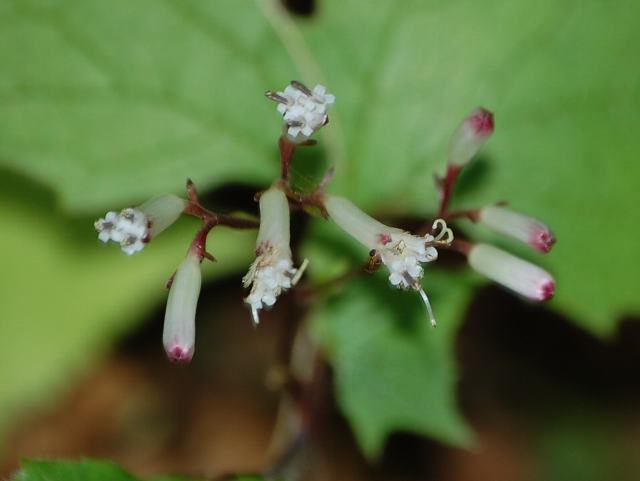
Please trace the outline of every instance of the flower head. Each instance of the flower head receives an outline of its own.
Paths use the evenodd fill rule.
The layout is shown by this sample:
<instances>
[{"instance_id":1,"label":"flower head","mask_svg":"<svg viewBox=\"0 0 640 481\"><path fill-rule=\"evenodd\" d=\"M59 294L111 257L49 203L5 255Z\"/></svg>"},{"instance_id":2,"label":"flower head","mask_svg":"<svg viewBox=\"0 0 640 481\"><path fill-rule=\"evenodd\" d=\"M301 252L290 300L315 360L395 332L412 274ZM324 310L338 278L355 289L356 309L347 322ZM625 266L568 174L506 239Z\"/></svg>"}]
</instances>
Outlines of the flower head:
<instances>
[{"instance_id":1,"label":"flower head","mask_svg":"<svg viewBox=\"0 0 640 481\"><path fill-rule=\"evenodd\" d=\"M103 242L113 241L120 244L122 249L126 254L131 255L142 250L150 240L175 222L185 208L186 201L174 195L165 195L148 201L137 207L124 209L119 213L111 211L93 224L98 233L98 238Z\"/></svg>"},{"instance_id":2,"label":"flower head","mask_svg":"<svg viewBox=\"0 0 640 481\"><path fill-rule=\"evenodd\" d=\"M529 245L540 252L547 253L551 250L556 240L550 229L542 222L536 219L500 206L488 206L479 210L478 217L479 222L500 233L514 238Z\"/></svg>"},{"instance_id":3,"label":"flower head","mask_svg":"<svg viewBox=\"0 0 640 481\"><path fill-rule=\"evenodd\" d=\"M553 297L555 290L555 281L551 275L543 269L533 264L493 246L481 243L472 246L468 254L468 262L473 269L498 283L523 296L535 301L544 301Z\"/></svg>"},{"instance_id":4,"label":"flower head","mask_svg":"<svg viewBox=\"0 0 640 481\"><path fill-rule=\"evenodd\" d=\"M252 287L250 293L244 300L250 306L254 325L259 323L259 310L273 306L278 296L284 291L294 286L304 270L305 264L298 270L293 265L290 246L289 217L289 205L285 195L278 187L272 187L263 193L260 199L260 227L256 244L256 258L243 279L244 288Z\"/></svg>"},{"instance_id":5,"label":"flower head","mask_svg":"<svg viewBox=\"0 0 640 481\"><path fill-rule=\"evenodd\" d=\"M372 257L377 257L389 270L389 281L392 286L404 289L412 289L418 291L427 309L431 322L435 327L435 321L428 298L421 285L421 281L424 274L422 263L430 262L436 260L438 256L435 246L450 243L453 239L453 234L441 218L433 224L433 229L440 228L440 233L435 237L430 234L420 237L400 229L387 226L374 219L361 210L346 198L335 196L326 196L325 205L330 218L350 235L370 249Z\"/></svg>"},{"instance_id":6,"label":"flower head","mask_svg":"<svg viewBox=\"0 0 640 481\"><path fill-rule=\"evenodd\" d=\"M98 233L98 239L105 243L111 240L120 244L122 249L126 254L131 255L143 249L145 245L150 239L149 220L143 212L135 208L127 208L118 213L111 211L106 214L104 218L99 219L94 225Z\"/></svg>"},{"instance_id":7,"label":"flower head","mask_svg":"<svg viewBox=\"0 0 640 481\"><path fill-rule=\"evenodd\" d=\"M172 362L189 363L194 355L195 336L195 318L197 303L201 286L201 272L200 268L201 258L196 252L190 252L178 268L172 279L165 313L163 333L163 344L168 357Z\"/></svg>"},{"instance_id":8,"label":"flower head","mask_svg":"<svg viewBox=\"0 0 640 481\"><path fill-rule=\"evenodd\" d=\"M328 122L327 110L329 106L335 103L335 96L328 93L323 85L318 84L311 90L299 82L293 81L281 92L267 92L267 96L278 103L277 110L284 118L287 129L287 136L291 141L298 143L306 141L314 132L318 130Z\"/></svg>"}]
</instances>

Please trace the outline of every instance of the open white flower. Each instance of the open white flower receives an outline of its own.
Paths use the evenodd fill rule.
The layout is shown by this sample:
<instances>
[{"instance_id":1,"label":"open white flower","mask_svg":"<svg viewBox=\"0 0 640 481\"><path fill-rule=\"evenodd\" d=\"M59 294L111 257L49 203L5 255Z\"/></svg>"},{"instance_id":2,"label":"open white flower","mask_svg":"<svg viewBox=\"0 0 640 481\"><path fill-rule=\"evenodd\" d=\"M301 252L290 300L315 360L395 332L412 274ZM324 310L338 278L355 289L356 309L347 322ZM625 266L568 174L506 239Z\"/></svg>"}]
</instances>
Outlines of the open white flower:
<instances>
[{"instance_id":1,"label":"open white flower","mask_svg":"<svg viewBox=\"0 0 640 481\"><path fill-rule=\"evenodd\" d=\"M246 288L251 287L250 294L244 299L251 309L253 322L256 326L259 322L259 310L273 306L281 293L295 285L302 274L306 261L300 269L295 268L292 261L290 245L289 207L287 199L284 193L276 187L272 187L263 193L260 198L260 227L256 244L256 258L243 279L243 284Z\"/></svg>"},{"instance_id":2,"label":"open white flower","mask_svg":"<svg viewBox=\"0 0 640 481\"><path fill-rule=\"evenodd\" d=\"M287 135L290 140L297 143L306 141L315 132L328 122L327 110L329 106L335 103L335 96L328 93L323 85L318 84L311 90L300 82L294 81L281 92L267 92L268 97L277 102L277 110L283 117L287 126Z\"/></svg>"},{"instance_id":3,"label":"open white flower","mask_svg":"<svg viewBox=\"0 0 640 481\"><path fill-rule=\"evenodd\" d=\"M399 288L416 290L420 295L428 312L431 323L435 326L436 322L427 296L421 285L421 281L424 274L422 263L430 262L436 260L438 255L435 245L439 243L448 243L454 239L451 231L442 220L435 221L434 228L441 227L441 231L435 239L433 235L428 234L423 237L417 236L398 228L389 227L376 220L361 210L346 198L335 196L327 196L324 204L329 215L336 224L361 243L371 250L371 254L379 257L389 271L389 282L394 286ZM446 234L447 240L442 240Z\"/></svg>"},{"instance_id":4,"label":"open white flower","mask_svg":"<svg viewBox=\"0 0 640 481\"><path fill-rule=\"evenodd\" d=\"M186 206L186 201L174 195L167 195L152 199L135 208L127 208L118 213L111 211L93 224L98 233L98 239L105 243L110 240L119 244L126 254L131 255L142 250L148 242L176 221Z\"/></svg>"}]
</instances>

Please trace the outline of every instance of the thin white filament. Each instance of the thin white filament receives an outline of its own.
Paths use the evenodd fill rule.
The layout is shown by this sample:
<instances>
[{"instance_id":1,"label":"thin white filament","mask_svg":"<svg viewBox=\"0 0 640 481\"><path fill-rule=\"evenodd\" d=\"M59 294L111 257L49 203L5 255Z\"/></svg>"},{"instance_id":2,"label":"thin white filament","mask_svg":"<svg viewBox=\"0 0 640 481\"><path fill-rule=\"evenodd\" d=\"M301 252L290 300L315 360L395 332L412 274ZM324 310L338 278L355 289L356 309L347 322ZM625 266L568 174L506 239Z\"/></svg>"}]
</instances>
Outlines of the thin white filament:
<instances>
[{"instance_id":1,"label":"thin white filament","mask_svg":"<svg viewBox=\"0 0 640 481\"><path fill-rule=\"evenodd\" d=\"M426 307L429 318L431 325L431 326L435 328L437 324L434 316L433 313L430 302L426 293L422 287L418 291Z\"/></svg>"}]
</instances>

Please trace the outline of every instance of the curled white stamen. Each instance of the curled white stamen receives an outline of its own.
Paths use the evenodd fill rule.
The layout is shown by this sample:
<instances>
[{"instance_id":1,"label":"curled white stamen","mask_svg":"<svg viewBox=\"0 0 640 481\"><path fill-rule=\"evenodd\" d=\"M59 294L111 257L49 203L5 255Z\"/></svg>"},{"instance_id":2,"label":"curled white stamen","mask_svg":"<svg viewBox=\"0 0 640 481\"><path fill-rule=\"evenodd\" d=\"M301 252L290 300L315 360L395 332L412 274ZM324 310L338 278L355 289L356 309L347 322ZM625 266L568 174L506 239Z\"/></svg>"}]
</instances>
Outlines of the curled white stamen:
<instances>
[{"instance_id":1,"label":"curled white stamen","mask_svg":"<svg viewBox=\"0 0 640 481\"><path fill-rule=\"evenodd\" d=\"M432 228L434 231L440 228L440 232L435 236L434 241L443 244L449 244L453 242L454 238L452 229L448 227L446 221L443 219L439 218L434 221Z\"/></svg>"}]
</instances>

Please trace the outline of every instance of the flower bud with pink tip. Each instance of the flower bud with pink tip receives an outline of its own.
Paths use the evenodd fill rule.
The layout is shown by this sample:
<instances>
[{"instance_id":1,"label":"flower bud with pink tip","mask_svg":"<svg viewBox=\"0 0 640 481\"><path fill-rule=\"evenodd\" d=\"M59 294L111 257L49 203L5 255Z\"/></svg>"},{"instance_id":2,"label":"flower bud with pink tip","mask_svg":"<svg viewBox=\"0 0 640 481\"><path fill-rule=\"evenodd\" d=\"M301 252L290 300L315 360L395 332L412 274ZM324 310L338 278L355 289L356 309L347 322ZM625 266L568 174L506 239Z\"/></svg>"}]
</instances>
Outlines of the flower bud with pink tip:
<instances>
[{"instance_id":1,"label":"flower bud with pink tip","mask_svg":"<svg viewBox=\"0 0 640 481\"><path fill-rule=\"evenodd\" d=\"M468 262L473 269L488 278L533 301L544 301L553 297L555 289L555 281L551 275L543 269L533 264L493 246L481 243L471 246L468 255Z\"/></svg>"},{"instance_id":2,"label":"flower bud with pink tip","mask_svg":"<svg viewBox=\"0 0 640 481\"><path fill-rule=\"evenodd\" d=\"M196 309L201 286L201 271L200 267L201 257L192 249L178 268L172 280L165 312L163 336L163 343L167 356L171 361L181 363L189 363L193 357L195 340L195 321Z\"/></svg>"},{"instance_id":3,"label":"flower bud with pink tip","mask_svg":"<svg viewBox=\"0 0 640 481\"><path fill-rule=\"evenodd\" d=\"M499 233L509 236L529 245L535 249L543 253L548 253L551 249L556 241L555 237L549 228L543 223L536 219L501 206L488 206L479 210L478 215L478 222L483 224Z\"/></svg>"},{"instance_id":4,"label":"flower bud with pink tip","mask_svg":"<svg viewBox=\"0 0 640 481\"><path fill-rule=\"evenodd\" d=\"M467 117L462 122L454 132L449 142L448 157L449 164L458 168L461 168L468 164L477 153L481 147L494 131L494 123L493 114L484 108L478 108Z\"/></svg>"}]
</instances>

